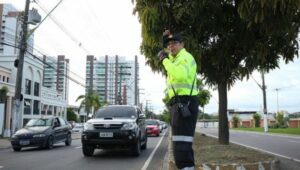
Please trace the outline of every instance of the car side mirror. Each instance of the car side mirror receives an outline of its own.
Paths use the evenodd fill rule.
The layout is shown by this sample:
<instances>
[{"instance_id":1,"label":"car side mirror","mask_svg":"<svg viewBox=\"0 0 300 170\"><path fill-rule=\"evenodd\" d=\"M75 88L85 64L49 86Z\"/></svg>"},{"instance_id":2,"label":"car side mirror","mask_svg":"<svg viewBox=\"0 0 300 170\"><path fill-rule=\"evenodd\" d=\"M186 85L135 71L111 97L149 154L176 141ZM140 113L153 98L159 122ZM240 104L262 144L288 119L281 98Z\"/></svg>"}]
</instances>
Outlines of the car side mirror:
<instances>
[{"instance_id":1,"label":"car side mirror","mask_svg":"<svg viewBox=\"0 0 300 170\"><path fill-rule=\"evenodd\" d=\"M145 119L146 118L145 114L139 114L139 118L141 119Z\"/></svg>"}]
</instances>

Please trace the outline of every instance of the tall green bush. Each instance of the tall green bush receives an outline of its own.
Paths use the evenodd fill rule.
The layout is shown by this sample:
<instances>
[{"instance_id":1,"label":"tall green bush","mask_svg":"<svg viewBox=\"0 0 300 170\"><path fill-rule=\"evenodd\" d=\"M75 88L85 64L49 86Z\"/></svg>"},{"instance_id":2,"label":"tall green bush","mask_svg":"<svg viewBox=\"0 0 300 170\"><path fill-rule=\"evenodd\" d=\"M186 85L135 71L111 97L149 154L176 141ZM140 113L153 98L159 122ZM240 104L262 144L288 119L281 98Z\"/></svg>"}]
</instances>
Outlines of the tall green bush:
<instances>
[{"instance_id":1,"label":"tall green bush","mask_svg":"<svg viewBox=\"0 0 300 170\"><path fill-rule=\"evenodd\" d=\"M276 120L279 125L280 126L284 126L284 113L282 112L278 112L275 117Z\"/></svg>"},{"instance_id":2,"label":"tall green bush","mask_svg":"<svg viewBox=\"0 0 300 170\"><path fill-rule=\"evenodd\" d=\"M260 123L261 117L258 113L254 113L256 114L253 114L253 118L255 122L255 127L260 127Z\"/></svg>"},{"instance_id":3,"label":"tall green bush","mask_svg":"<svg viewBox=\"0 0 300 170\"><path fill-rule=\"evenodd\" d=\"M67 120L69 121L73 121L77 122L77 117L75 113L72 108L67 108Z\"/></svg>"},{"instance_id":4,"label":"tall green bush","mask_svg":"<svg viewBox=\"0 0 300 170\"><path fill-rule=\"evenodd\" d=\"M233 128L238 128L238 125L240 120L237 114L234 114L232 118L233 124Z\"/></svg>"}]
</instances>

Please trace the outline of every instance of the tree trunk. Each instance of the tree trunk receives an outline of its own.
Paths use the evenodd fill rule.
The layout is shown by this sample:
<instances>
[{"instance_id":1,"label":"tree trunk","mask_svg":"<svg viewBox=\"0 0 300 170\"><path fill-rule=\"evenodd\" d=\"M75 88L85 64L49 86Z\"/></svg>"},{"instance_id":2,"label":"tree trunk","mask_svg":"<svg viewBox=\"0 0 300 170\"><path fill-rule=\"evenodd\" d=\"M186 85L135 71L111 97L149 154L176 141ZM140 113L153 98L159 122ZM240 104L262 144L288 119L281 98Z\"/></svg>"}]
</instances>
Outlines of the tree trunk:
<instances>
[{"instance_id":1,"label":"tree trunk","mask_svg":"<svg viewBox=\"0 0 300 170\"><path fill-rule=\"evenodd\" d=\"M219 142L220 144L224 144L228 145L229 143L229 132L228 125L227 108L227 85L226 81L220 81L218 85L219 105L219 133L218 133L219 138Z\"/></svg>"}]
</instances>

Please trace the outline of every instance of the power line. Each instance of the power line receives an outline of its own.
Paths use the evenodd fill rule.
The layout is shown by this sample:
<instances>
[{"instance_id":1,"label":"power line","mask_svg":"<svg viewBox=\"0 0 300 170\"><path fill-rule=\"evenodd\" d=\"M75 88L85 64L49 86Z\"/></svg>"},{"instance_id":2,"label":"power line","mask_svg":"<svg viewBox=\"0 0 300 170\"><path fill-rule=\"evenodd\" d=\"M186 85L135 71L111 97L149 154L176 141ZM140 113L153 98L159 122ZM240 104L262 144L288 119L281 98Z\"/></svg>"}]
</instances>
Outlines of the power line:
<instances>
[{"instance_id":1,"label":"power line","mask_svg":"<svg viewBox=\"0 0 300 170\"><path fill-rule=\"evenodd\" d=\"M59 28L74 42L81 48L83 49L85 53L89 54L90 52L83 46L82 42L79 41L75 36L71 34L69 30L67 30L67 28L63 26L64 25L60 23L54 16L50 14L49 17L58 27ZM35 0L36 4L47 14L50 13L38 0Z\"/></svg>"},{"instance_id":2,"label":"power line","mask_svg":"<svg viewBox=\"0 0 300 170\"><path fill-rule=\"evenodd\" d=\"M58 72L55 67L54 67L48 63L45 62L41 59L35 55L28 51L26 51L27 53L34 57L34 59L36 59L43 63L44 64L50 67L57 73L58 73ZM63 73L59 73L61 74L65 77L77 84L80 85L85 88L86 87L85 84L81 83L73 78ZM14 45L13 45L3 42L0 43L2 44L16 48L18 48L19 50L19 47Z\"/></svg>"},{"instance_id":3,"label":"power line","mask_svg":"<svg viewBox=\"0 0 300 170\"><path fill-rule=\"evenodd\" d=\"M31 48L43 56L47 56L39 50L32 46L29 45L27 46ZM68 71L74 75L82 80L84 80L84 81L86 80L77 74L73 72L69 69L66 70ZM53 60L52 60L53 59L49 57L50 61L51 59L53 62L57 62ZM9 38L12 40L16 40L16 38L12 39L14 38ZM12 36L14 35L7 33Z\"/></svg>"}]
</instances>

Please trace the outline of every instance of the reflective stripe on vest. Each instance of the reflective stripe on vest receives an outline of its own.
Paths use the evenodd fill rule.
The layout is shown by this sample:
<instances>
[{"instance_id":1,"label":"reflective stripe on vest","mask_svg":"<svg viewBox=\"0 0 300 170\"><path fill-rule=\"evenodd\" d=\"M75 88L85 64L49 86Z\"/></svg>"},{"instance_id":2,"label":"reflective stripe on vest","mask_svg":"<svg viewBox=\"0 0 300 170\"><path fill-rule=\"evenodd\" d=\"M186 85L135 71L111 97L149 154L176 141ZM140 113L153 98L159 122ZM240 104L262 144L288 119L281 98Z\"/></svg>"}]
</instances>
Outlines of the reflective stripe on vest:
<instances>
[{"instance_id":1,"label":"reflective stripe on vest","mask_svg":"<svg viewBox=\"0 0 300 170\"><path fill-rule=\"evenodd\" d=\"M173 87L175 90L179 88L183 88L190 89L191 91L192 85L190 84L172 84L172 85L171 87L171 83L170 86L169 84L167 88L171 90L172 90L172 86L173 86Z\"/></svg>"},{"instance_id":2,"label":"reflective stripe on vest","mask_svg":"<svg viewBox=\"0 0 300 170\"><path fill-rule=\"evenodd\" d=\"M193 142L193 137L191 136L173 136L172 139L173 141L184 142Z\"/></svg>"}]
</instances>

